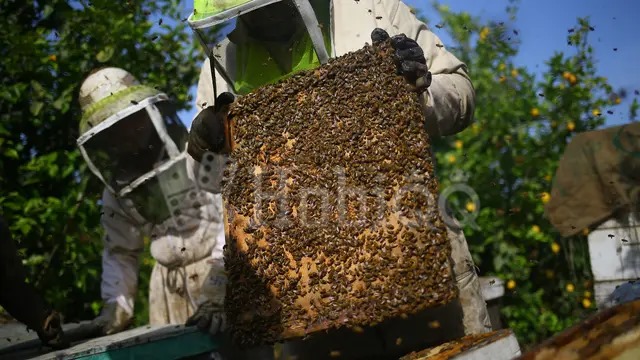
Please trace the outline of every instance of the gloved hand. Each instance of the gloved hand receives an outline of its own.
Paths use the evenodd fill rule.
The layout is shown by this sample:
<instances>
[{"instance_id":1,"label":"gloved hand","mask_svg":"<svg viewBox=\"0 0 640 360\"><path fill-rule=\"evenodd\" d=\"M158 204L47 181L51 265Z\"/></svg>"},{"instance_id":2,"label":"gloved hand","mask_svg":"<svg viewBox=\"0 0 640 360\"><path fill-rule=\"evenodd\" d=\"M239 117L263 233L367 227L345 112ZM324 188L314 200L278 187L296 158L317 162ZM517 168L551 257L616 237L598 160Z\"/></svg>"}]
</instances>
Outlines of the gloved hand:
<instances>
[{"instance_id":1,"label":"gloved hand","mask_svg":"<svg viewBox=\"0 0 640 360\"><path fill-rule=\"evenodd\" d=\"M69 341L65 338L62 326L62 320L60 314L55 311L50 311L48 315L45 319L42 327L36 330L38 336L43 344L51 347L56 350L61 349L68 348L70 345Z\"/></svg>"},{"instance_id":2,"label":"gloved hand","mask_svg":"<svg viewBox=\"0 0 640 360\"><path fill-rule=\"evenodd\" d=\"M213 336L226 330L226 316L224 310L224 301L226 293L227 276L224 271L224 266L219 262L214 262L211 270L202 286L200 293L200 305L194 314L187 321L185 325L190 326L196 325L201 331L208 332Z\"/></svg>"},{"instance_id":3,"label":"gloved hand","mask_svg":"<svg viewBox=\"0 0 640 360\"><path fill-rule=\"evenodd\" d=\"M217 303L216 301L208 300L201 304L194 315L189 318L186 323L186 326L197 326L202 332L207 332L213 336L226 330L226 318L223 304Z\"/></svg>"},{"instance_id":4,"label":"gloved hand","mask_svg":"<svg viewBox=\"0 0 640 360\"><path fill-rule=\"evenodd\" d=\"M131 315L116 302L106 303L103 308L99 316L93 320L93 324L99 326L102 330L102 335L111 335L125 330L133 322L133 316Z\"/></svg>"},{"instance_id":5,"label":"gloved hand","mask_svg":"<svg viewBox=\"0 0 640 360\"><path fill-rule=\"evenodd\" d=\"M408 38L405 34L401 34L390 37L386 31L380 28L375 28L371 34L372 43L376 45L391 38L391 44L395 51L394 58L397 68L397 73L404 76L408 83L414 86L414 90L420 93L426 91L431 84L432 78L432 74L429 72L423 50L414 39Z\"/></svg>"},{"instance_id":6,"label":"gloved hand","mask_svg":"<svg viewBox=\"0 0 640 360\"><path fill-rule=\"evenodd\" d=\"M233 136L231 128L231 122L228 116L230 106L235 100L234 95L228 92L224 92L217 97L213 106L207 107L201 111L194 120L189 134L187 151L196 161L201 162L203 155L209 151L220 154L229 154L233 148Z\"/></svg>"}]
</instances>

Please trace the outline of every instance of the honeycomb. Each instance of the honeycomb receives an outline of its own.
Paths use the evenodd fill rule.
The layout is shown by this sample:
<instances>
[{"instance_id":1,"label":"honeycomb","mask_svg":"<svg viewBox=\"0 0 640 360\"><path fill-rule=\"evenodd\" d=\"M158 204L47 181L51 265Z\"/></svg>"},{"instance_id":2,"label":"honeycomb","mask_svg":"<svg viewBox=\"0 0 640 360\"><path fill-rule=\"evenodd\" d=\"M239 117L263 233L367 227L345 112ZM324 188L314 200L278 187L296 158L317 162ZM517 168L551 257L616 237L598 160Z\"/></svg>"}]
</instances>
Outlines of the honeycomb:
<instances>
[{"instance_id":1,"label":"honeycomb","mask_svg":"<svg viewBox=\"0 0 640 360\"><path fill-rule=\"evenodd\" d=\"M230 109L235 144L225 175L223 194L225 200L227 241L225 249L225 262L229 278L225 307L229 329L235 343L243 347L271 344L345 326L356 329L377 324L388 318L410 315L424 309L452 302L458 295L452 273L446 228L437 206L438 183L434 174L430 141L423 127L424 117L418 96L397 73L390 42L364 46L315 69L297 73L282 81L266 86L238 99Z\"/></svg>"}]
</instances>

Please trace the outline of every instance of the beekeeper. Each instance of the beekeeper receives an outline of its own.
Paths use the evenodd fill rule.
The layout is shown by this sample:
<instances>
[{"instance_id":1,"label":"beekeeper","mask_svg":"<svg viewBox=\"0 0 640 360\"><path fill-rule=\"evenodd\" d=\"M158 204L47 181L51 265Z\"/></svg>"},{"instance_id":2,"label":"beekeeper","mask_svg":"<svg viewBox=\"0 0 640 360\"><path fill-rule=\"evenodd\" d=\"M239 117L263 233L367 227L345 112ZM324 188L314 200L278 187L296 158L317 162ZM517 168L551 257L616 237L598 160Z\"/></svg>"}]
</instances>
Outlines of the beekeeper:
<instances>
[{"instance_id":1,"label":"beekeeper","mask_svg":"<svg viewBox=\"0 0 640 360\"><path fill-rule=\"evenodd\" d=\"M432 137L453 135L465 129L472 121L475 104L475 93L465 65L444 47L441 40L420 21L406 4L397 0L332 1L328 0L255 0L217 1L195 0L193 13L189 19L189 23L207 52L207 58L202 67L198 86L196 104L200 111L213 103L217 94L228 92L242 96L263 85L275 82L301 70L312 69L332 58L360 49L367 43L380 41L392 35L399 69L409 83L415 86L424 107L425 129ZM474 265L463 233L457 226L451 226L448 230L453 252L454 272L460 292L460 300L463 310L463 323L466 334L487 332L491 329L489 318ZM236 27L221 41L211 33L214 26L234 22ZM206 143L207 134L205 125L193 123L191 130L193 137L202 139L201 144ZM207 151L207 146L200 146L200 154Z\"/></svg>"},{"instance_id":2,"label":"beekeeper","mask_svg":"<svg viewBox=\"0 0 640 360\"><path fill-rule=\"evenodd\" d=\"M94 321L102 327L104 335L124 330L132 323L134 311L134 301L138 284L140 257L148 241L151 254L156 261L152 271L149 288L149 324L183 324L200 308L209 309L207 313L216 314L211 304L219 304L224 297L225 281L222 254L224 237L220 195L200 187L194 179L197 164L186 150L189 132L177 116L176 109L165 93L140 83L131 73L119 68L107 67L92 72L82 83L79 96L82 112L77 143L89 169L103 182L101 223L104 229L101 284L101 295L104 304L100 314Z\"/></svg>"}]
</instances>

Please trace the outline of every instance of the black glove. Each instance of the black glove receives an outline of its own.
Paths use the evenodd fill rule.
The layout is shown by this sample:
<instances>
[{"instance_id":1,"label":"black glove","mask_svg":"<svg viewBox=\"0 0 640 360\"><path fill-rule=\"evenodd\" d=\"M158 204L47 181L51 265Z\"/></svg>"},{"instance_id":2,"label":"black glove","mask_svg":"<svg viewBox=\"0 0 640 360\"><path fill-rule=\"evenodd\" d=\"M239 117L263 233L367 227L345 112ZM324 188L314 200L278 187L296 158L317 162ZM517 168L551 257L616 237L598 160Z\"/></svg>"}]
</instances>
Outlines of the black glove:
<instances>
[{"instance_id":1,"label":"black glove","mask_svg":"<svg viewBox=\"0 0 640 360\"><path fill-rule=\"evenodd\" d=\"M68 348L71 344L65 337L62 327L62 320L60 314L55 311L51 311L45 320L41 328L36 331L42 343L56 350Z\"/></svg>"},{"instance_id":2,"label":"black glove","mask_svg":"<svg viewBox=\"0 0 640 360\"><path fill-rule=\"evenodd\" d=\"M227 154L231 152L233 145L233 141L230 123L228 116L230 106L235 100L234 95L228 92L223 92L216 98L214 106L205 108L198 114L194 120L190 130L187 151L196 161L201 162L203 155L208 152L221 153Z\"/></svg>"},{"instance_id":3,"label":"black glove","mask_svg":"<svg viewBox=\"0 0 640 360\"><path fill-rule=\"evenodd\" d=\"M429 71L424 54L423 49L419 46L415 40L408 38L405 34L401 34L391 37L384 29L377 28L372 31L371 35L372 43L376 45L387 40L391 39L391 44L395 51L394 58L397 68L397 73L404 76L408 83L414 86L416 91L420 93L424 92L431 85L432 75Z\"/></svg>"}]
</instances>

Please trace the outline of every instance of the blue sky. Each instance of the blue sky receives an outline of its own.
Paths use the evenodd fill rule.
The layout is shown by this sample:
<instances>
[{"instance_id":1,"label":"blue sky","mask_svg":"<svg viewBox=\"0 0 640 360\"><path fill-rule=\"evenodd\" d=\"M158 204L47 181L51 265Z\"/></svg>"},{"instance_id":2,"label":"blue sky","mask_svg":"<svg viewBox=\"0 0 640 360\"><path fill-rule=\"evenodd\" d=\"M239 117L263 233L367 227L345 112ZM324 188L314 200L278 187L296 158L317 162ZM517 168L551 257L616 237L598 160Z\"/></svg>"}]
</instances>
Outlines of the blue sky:
<instances>
[{"instance_id":1,"label":"blue sky","mask_svg":"<svg viewBox=\"0 0 640 360\"><path fill-rule=\"evenodd\" d=\"M637 36L639 27L640 0L544 0L532 1L521 1L515 25L521 41L520 52L515 59L516 65L525 67L539 76L547 67L545 62L556 52L569 50L566 40L567 30L575 25L578 17L589 17L595 31L590 34L600 76L607 77L614 89L627 88L629 96L615 111L614 115L608 115L606 126L616 125L628 121L628 108L634 96L634 90L640 90L640 74L638 70L640 55L640 43ZM506 20L505 8L509 4L509 0L451 0L439 2L454 11L465 11L482 19ZM405 0L405 3L422 11L433 25L441 21L427 0ZM181 119L188 126L195 115L195 110L180 112ZM450 41L444 30L433 28L446 45ZM191 2L182 1L184 14L188 14L192 7ZM195 97L195 85L191 90Z\"/></svg>"}]
</instances>

